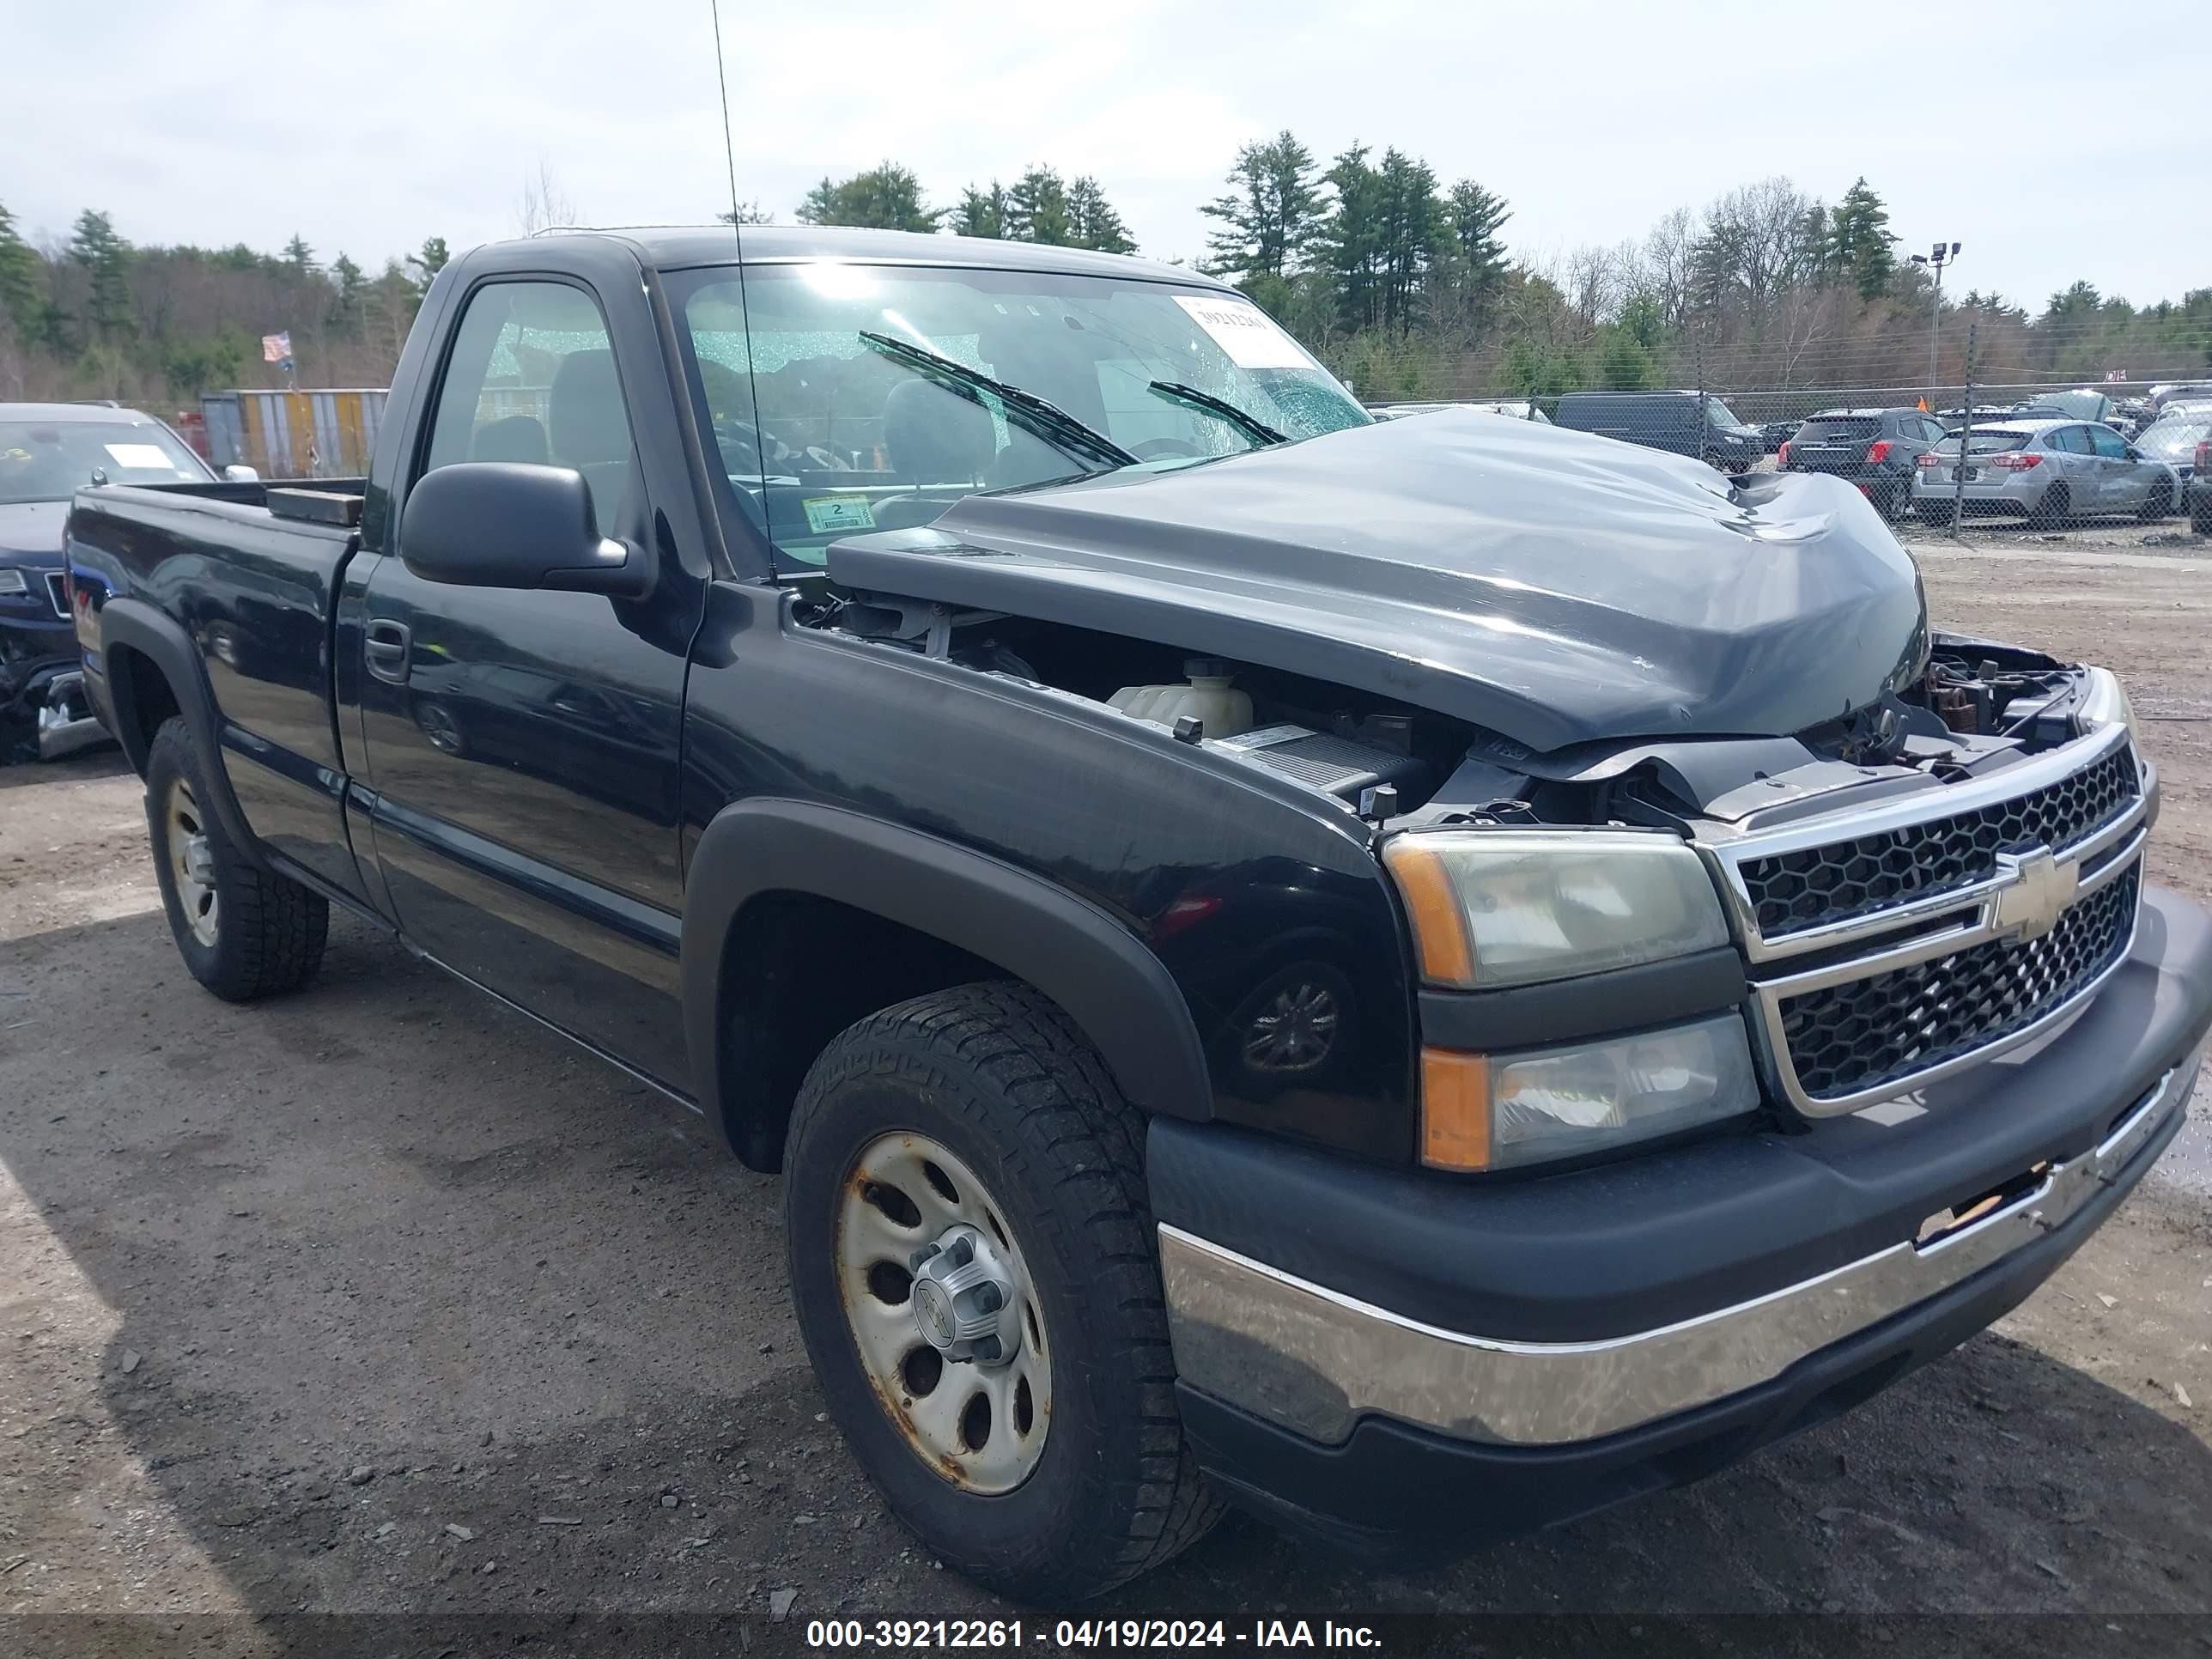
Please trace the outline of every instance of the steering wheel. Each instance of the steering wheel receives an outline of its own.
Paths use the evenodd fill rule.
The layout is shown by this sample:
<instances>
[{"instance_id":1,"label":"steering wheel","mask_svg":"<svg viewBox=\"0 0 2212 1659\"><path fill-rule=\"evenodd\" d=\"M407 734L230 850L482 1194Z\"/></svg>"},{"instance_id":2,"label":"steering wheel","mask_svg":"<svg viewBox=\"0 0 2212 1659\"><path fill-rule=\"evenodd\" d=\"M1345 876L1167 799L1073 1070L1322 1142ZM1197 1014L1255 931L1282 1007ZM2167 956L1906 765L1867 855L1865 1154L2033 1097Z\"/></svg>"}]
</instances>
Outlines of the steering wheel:
<instances>
[{"instance_id":1,"label":"steering wheel","mask_svg":"<svg viewBox=\"0 0 2212 1659\"><path fill-rule=\"evenodd\" d=\"M1203 453L1196 446L1186 440L1162 438L1143 441L1133 446L1131 453L1144 460L1176 458L1199 458Z\"/></svg>"}]
</instances>

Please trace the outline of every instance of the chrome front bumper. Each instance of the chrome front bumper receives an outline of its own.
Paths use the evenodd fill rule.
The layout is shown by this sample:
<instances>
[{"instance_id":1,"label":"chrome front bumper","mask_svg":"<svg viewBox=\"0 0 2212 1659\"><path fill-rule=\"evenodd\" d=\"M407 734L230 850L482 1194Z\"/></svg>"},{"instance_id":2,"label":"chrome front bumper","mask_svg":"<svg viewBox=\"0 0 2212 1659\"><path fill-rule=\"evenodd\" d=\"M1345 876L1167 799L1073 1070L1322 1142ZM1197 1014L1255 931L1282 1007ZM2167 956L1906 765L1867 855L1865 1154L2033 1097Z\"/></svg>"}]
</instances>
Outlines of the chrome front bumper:
<instances>
[{"instance_id":1,"label":"chrome front bumper","mask_svg":"<svg viewBox=\"0 0 2212 1659\"><path fill-rule=\"evenodd\" d=\"M2205 1053L2201 1044L2088 1152L2038 1170L2034 1184L2000 1202L1800 1284L1663 1328L1598 1341L1550 1343L1499 1340L1423 1324L1277 1270L1172 1225L1159 1226L1161 1257L1176 1362L1182 1382L1321 1443L1341 1443L1361 1416L1376 1413L1461 1440L1510 1446L1553 1446L1593 1439L1707 1405L1775 1378L1798 1361L1940 1294L2063 1225L2093 1202L2185 1107Z\"/></svg>"},{"instance_id":2,"label":"chrome front bumper","mask_svg":"<svg viewBox=\"0 0 2212 1659\"><path fill-rule=\"evenodd\" d=\"M37 710L37 736L40 757L46 762L59 758L107 740L107 732L90 712L81 672L57 676L47 688L46 700Z\"/></svg>"}]
</instances>

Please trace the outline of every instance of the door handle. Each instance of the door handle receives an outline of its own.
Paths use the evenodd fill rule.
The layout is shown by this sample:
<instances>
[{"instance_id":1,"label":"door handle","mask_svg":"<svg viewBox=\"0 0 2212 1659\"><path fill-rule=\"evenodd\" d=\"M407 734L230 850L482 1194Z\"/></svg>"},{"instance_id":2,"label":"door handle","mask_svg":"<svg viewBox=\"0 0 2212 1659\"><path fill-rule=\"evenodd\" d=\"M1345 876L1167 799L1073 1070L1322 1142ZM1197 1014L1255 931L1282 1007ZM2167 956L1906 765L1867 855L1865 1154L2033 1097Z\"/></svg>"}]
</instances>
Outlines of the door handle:
<instances>
[{"instance_id":1,"label":"door handle","mask_svg":"<svg viewBox=\"0 0 2212 1659\"><path fill-rule=\"evenodd\" d=\"M406 625L381 618L369 623L365 630L364 654L369 672L378 678L394 684L405 684L409 675L410 634Z\"/></svg>"}]
</instances>

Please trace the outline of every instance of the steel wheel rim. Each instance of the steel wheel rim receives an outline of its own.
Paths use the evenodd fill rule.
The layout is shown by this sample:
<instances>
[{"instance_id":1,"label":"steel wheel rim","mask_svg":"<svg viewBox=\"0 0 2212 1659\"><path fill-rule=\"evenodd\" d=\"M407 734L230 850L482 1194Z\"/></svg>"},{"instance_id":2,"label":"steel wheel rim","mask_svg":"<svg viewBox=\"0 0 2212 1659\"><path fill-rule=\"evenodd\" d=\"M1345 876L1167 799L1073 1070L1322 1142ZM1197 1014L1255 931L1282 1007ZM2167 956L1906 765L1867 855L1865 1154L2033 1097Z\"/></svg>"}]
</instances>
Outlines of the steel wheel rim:
<instances>
[{"instance_id":1,"label":"steel wheel rim","mask_svg":"<svg viewBox=\"0 0 2212 1659\"><path fill-rule=\"evenodd\" d=\"M1003 1210L970 1167L934 1139L913 1130L878 1135L855 1158L841 1189L835 1244L840 1304L862 1369L886 1417L915 1455L942 1479L962 1490L988 1495L1011 1492L1035 1472L1052 1419L1052 1367L1049 1339L1031 1276ZM913 1304L914 1256L957 1229L969 1227L988 1240L1008 1283L1019 1346L1003 1364L945 1358L922 1334Z\"/></svg>"},{"instance_id":2,"label":"steel wheel rim","mask_svg":"<svg viewBox=\"0 0 2212 1659\"><path fill-rule=\"evenodd\" d=\"M171 782L164 805L165 830L170 866L178 899L189 930L200 944L211 947L218 941L219 902L215 882L212 853L201 811L188 784L179 777Z\"/></svg>"}]
</instances>

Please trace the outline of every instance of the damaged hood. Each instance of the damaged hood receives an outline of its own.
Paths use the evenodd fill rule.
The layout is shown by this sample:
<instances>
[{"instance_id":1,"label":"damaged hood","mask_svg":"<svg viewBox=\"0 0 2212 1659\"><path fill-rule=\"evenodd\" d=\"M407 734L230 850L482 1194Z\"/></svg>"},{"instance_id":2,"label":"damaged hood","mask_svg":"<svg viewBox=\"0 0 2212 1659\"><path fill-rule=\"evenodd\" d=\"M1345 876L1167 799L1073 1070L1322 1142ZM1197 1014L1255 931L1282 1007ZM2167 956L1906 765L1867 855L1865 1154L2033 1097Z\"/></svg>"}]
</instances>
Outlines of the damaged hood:
<instances>
[{"instance_id":1,"label":"damaged hood","mask_svg":"<svg viewBox=\"0 0 2212 1659\"><path fill-rule=\"evenodd\" d=\"M928 528L848 539L829 550L828 573L843 586L1115 632L1355 687L1478 724L1539 752L1595 738L1796 733L1875 700L1901 662L1924 648L1924 605L1914 565L1877 512L1848 483L1816 475L1765 474L1741 490L1701 464L1617 441L1475 411L1449 410L1393 421L1174 471L1129 470L1073 483L961 501Z\"/></svg>"}]
</instances>

